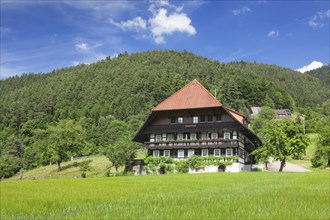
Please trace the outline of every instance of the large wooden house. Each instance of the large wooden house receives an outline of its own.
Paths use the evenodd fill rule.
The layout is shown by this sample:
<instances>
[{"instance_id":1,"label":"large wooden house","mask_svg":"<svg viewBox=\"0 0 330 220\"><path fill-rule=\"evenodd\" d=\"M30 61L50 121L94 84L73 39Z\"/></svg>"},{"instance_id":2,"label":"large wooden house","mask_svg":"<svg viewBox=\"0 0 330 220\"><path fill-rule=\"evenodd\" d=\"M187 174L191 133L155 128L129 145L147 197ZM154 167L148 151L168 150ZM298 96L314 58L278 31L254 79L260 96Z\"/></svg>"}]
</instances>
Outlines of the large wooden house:
<instances>
[{"instance_id":1,"label":"large wooden house","mask_svg":"<svg viewBox=\"0 0 330 220\"><path fill-rule=\"evenodd\" d=\"M193 155L204 156L232 156L237 155L239 159L226 169L227 171L236 172L243 170L250 170L252 165L255 161L249 154L263 143L248 127L248 122L243 115L231 109L225 107L207 90L195 79L152 109L151 113L133 139L134 141L144 143L150 156L158 157L160 156L171 157L178 160L185 159ZM209 173L218 169L209 169Z\"/></svg>"}]
</instances>

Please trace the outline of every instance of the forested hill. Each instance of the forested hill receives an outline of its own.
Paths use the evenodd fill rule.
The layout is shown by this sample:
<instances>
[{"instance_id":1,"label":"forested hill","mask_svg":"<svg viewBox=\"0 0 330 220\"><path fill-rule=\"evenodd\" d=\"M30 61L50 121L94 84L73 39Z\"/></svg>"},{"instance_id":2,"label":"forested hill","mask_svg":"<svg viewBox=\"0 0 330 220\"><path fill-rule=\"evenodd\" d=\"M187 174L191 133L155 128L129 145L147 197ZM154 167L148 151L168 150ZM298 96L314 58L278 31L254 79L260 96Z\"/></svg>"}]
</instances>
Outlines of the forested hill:
<instances>
[{"instance_id":1,"label":"forested hill","mask_svg":"<svg viewBox=\"0 0 330 220\"><path fill-rule=\"evenodd\" d=\"M312 70L305 73L306 74L313 76L319 79L325 84L328 86L330 86L330 63L329 65L323 66L323 67Z\"/></svg>"},{"instance_id":2,"label":"forested hill","mask_svg":"<svg viewBox=\"0 0 330 220\"><path fill-rule=\"evenodd\" d=\"M18 130L24 122L30 119L43 120L49 122L68 118L77 120L83 117L92 118L96 123L100 117L111 115L118 119L128 121L133 120L141 122L153 106L160 102L194 78L198 79L203 85L213 93L217 90L217 98L227 106L246 113L249 106L273 105L278 108L292 108L293 105L306 107L321 104L329 97L329 89L315 77L277 66L242 62L229 63L225 64L187 52L164 51L150 51L132 54L123 53L116 58L110 58L88 65L81 65L68 68L64 68L45 74L29 74L0 81L0 114L2 126L16 127Z\"/></svg>"}]
</instances>

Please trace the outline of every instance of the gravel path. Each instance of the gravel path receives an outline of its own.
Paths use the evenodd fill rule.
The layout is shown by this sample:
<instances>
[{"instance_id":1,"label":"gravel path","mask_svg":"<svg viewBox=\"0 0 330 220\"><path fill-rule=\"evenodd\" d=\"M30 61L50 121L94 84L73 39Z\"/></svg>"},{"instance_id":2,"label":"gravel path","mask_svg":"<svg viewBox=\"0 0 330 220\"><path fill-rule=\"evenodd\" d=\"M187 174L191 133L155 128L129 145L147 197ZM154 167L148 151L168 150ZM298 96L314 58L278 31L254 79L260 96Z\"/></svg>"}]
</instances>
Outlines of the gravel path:
<instances>
[{"instance_id":1,"label":"gravel path","mask_svg":"<svg viewBox=\"0 0 330 220\"><path fill-rule=\"evenodd\" d=\"M283 172L311 172L311 171L302 167L298 165L293 164L289 162L286 162L286 164L284 168L283 167ZM280 167L280 161L275 161L273 162L268 164L268 171L273 172L278 172Z\"/></svg>"}]
</instances>

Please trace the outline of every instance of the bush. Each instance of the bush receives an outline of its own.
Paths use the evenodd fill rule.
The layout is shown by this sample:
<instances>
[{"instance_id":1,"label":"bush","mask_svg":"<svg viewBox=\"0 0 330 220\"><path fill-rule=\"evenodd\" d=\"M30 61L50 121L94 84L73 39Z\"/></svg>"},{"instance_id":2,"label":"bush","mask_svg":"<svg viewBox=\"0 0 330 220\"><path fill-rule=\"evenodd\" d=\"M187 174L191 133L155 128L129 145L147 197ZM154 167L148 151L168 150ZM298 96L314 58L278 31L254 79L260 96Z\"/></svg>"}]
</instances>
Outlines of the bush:
<instances>
[{"instance_id":1,"label":"bush","mask_svg":"<svg viewBox=\"0 0 330 220\"><path fill-rule=\"evenodd\" d=\"M79 163L75 161L72 165L74 167L78 167L79 165Z\"/></svg>"},{"instance_id":2,"label":"bush","mask_svg":"<svg viewBox=\"0 0 330 220\"><path fill-rule=\"evenodd\" d=\"M311 158L312 167L316 168L318 167L322 167L326 162L320 153L317 151L312 159Z\"/></svg>"},{"instance_id":3,"label":"bush","mask_svg":"<svg viewBox=\"0 0 330 220\"><path fill-rule=\"evenodd\" d=\"M114 175L111 173L111 169L107 169L107 171L105 173L105 177L111 177Z\"/></svg>"},{"instance_id":4,"label":"bush","mask_svg":"<svg viewBox=\"0 0 330 220\"><path fill-rule=\"evenodd\" d=\"M194 169L204 166L214 165L218 166L225 165L223 166L230 165L239 158L236 156L224 156L216 157L214 156L202 157L194 155L190 157L186 160L178 161L174 161L174 159L169 157L155 157L149 156L144 160L145 164L144 169L147 173L152 174L156 174L154 173L160 174L171 173L175 170L179 173L185 173L189 172L189 168Z\"/></svg>"},{"instance_id":5,"label":"bush","mask_svg":"<svg viewBox=\"0 0 330 220\"><path fill-rule=\"evenodd\" d=\"M11 177L13 175L18 172L20 168L19 166L18 159L14 157L10 156L1 156L0 159L0 179L5 178Z\"/></svg>"},{"instance_id":6,"label":"bush","mask_svg":"<svg viewBox=\"0 0 330 220\"><path fill-rule=\"evenodd\" d=\"M92 160L85 160L87 161L83 161L79 163L79 167L82 172L81 176L84 178L88 177L87 176L86 172L91 170L91 168L90 164Z\"/></svg>"},{"instance_id":7,"label":"bush","mask_svg":"<svg viewBox=\"0 0 330 220\"><path fill-rule=\"evenodd\" d=\"M173 169L174 160L173 158L167 157L156 157L148 156L144 161L145 164L144 168L147 173L155 174L156 173L160 173L162 174L169 173L173 172L174 168Z\"/></svg>"},{"instance_id":8,"label":"bush","mask_svg":"<svg viewBox=\"0 0 330 220\"><path fill-rule=\"evenodd\" d=\"M175 164L175 170L176 168L177 172L182 173L188 173L189 171L189 165L187 161L177 161Z\"/></svg>"}]
</instances>

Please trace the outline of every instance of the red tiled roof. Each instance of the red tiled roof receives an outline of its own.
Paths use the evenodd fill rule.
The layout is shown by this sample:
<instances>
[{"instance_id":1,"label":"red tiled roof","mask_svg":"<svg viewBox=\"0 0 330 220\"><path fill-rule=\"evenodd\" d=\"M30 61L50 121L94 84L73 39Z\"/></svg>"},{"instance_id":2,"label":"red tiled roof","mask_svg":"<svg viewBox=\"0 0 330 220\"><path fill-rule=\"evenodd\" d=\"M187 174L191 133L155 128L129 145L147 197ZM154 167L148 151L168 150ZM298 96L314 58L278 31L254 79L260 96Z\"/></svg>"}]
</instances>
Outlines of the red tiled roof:
<instances>
[{"instance_id":1,"label":"red tiled roof","mask_svg":"<svg viewBox=\"0 0 330 220\"><path fill-rule=\"evenodd\" d=\"M181 109L190 109L197 108L214 107L218 107L223 105L207 90L195 79L194 80L173 94L162 102L152 109L152 111L172 110Z\"/></svg>"},{"instance_id":2,"label":"red tiled roof","mask_svg":"<svg viewBox=\"0 0 330 220\"><path fill-rule=\"evenodd\" d=\"M237 120L243 124L244 120L244 116L241 114L232 109L226 108L236 119Z\"/></svg>"}]
</instances>

